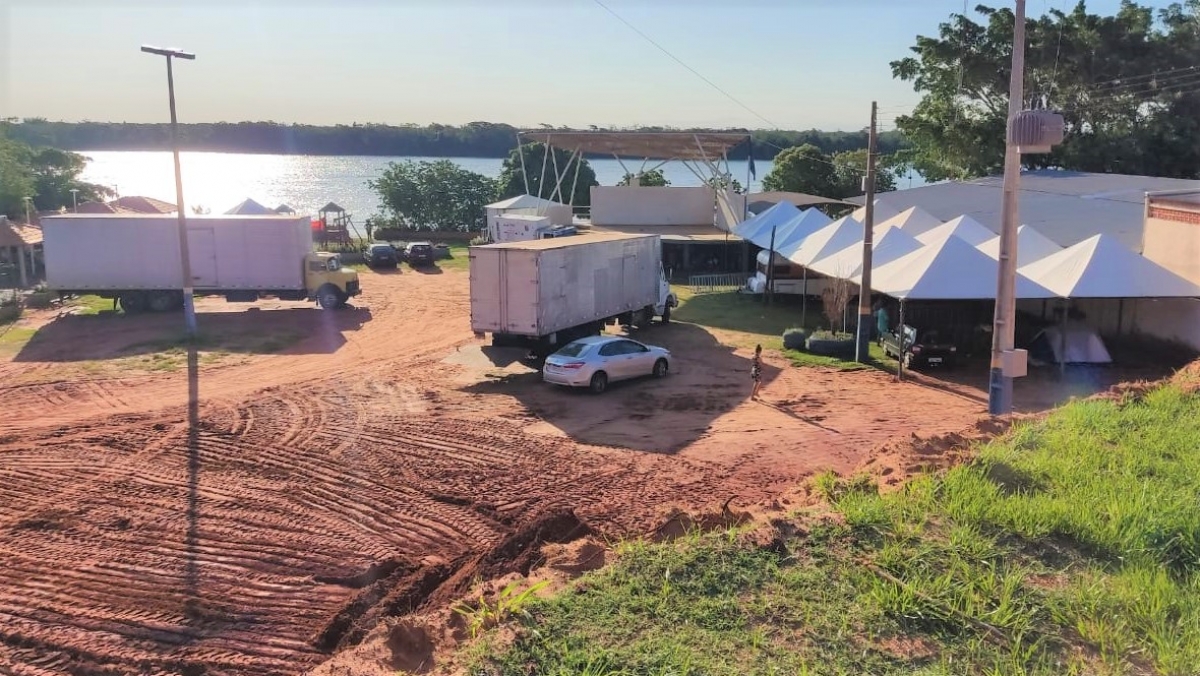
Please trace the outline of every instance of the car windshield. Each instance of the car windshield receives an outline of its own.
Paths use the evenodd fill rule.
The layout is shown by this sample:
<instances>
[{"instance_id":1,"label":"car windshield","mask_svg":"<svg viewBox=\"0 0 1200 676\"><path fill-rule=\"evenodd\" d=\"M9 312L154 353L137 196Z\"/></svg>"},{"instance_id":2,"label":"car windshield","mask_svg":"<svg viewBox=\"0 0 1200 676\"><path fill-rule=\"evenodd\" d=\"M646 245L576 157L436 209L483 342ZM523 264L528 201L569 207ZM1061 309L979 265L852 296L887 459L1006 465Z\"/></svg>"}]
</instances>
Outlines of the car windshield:
<instances>
[{"instance_id":1,"label":"car windshield","mask_svg":"<svg viewBox=\"0 0 1200 676\"><path fill-rule=\"evenodd\" d=\"M581 356L588 350L589 344L581 342L573 342L558 350L554 355L572 358L576 358Z\"/></svg>"},{"instance_id":2,"label":"car windshield","mask_svg":"<svg viewBox=\"0 0 1200 676\"><path fill-rule=\"evenodd\" d=\"M375 245L371 247L372 251L376 253L385 253L391 251L393 248L389 245Z\"/></svg>"}]
</instances>

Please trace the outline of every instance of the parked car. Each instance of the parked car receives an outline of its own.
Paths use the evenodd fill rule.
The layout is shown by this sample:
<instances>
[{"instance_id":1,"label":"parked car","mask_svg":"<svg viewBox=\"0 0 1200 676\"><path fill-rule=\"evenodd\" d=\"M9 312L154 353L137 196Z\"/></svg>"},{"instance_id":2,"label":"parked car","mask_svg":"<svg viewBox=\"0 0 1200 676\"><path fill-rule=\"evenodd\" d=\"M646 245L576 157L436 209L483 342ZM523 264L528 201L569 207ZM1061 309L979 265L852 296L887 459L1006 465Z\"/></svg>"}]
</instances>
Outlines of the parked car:
<instances>
[{"instance_id":1,"label":"parked car","mask_svg":"<svg viewBox=\"0 0 1200 676\"><path fill-rule=\"evenodd\" d=\"M399 261L399 256L394 246L384 243L376 243L369 246L365 249L364 253L366 265L371 268L380 267L395 267Z\"/></svg>"},{"instance_id":2,"label":"parked car","mask_svg":"<svg viewBox=\"0 0 1200 676\"><path fill-rule=\"evenodd\" d=\"M406 258L409 264L415 267L419 265L430 265L434 263L435 256L434 247L429 242L412 242L407 245L406 250Z\"/></svg>"},{"instance_id":3,"label":"parked car","mask_svg":"<svg viewBox=\"0 0 1200 676\"><path fill-rule=\"evenodd\" d=\"M884 335L882 344L885 355L896 358L901 361L905 368L911 368L916 365L954 367L957 360L957 346L943 340L936 329L920 331L914 327L904 324L900 329ZM901 332L905 337L901 346Z\"/></svg>"},{"instance_id":4,"label":"parked car","mask_svg":"<svg viewBox=\"0 0 1200 676\"><path fill-rule=\"evenodd\" d=\"M543 380L548 383L572 387L586 387L596 394L604 392L610 382L652 375L658 377L665 377L670 370L671 354L664 348L647 345L624 337L602 335L582 338L569 343L547 358L543 368Z\"/></svg>"}]
</instances>

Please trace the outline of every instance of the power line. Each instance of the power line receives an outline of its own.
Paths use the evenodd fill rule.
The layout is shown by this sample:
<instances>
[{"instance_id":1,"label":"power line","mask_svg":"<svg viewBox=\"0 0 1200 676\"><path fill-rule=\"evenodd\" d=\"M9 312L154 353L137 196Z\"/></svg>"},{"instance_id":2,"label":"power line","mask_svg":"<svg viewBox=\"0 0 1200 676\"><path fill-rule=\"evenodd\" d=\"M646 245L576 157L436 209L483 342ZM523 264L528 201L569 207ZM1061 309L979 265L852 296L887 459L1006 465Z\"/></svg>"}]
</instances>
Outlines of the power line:
<instances>
[{"instance_id":1,"label":"power line","mask_svg":"<svg viewBox=\"0 0 1200 676\"><path fill-rule=\"evenodd\" d=\"M748 112L765 122L777 130L779 126L744 103L722 88L676 56L609 7L600 0L592 0L599 6L651 44L664 54L730 100Z\"/></svg>"}]
</instances>

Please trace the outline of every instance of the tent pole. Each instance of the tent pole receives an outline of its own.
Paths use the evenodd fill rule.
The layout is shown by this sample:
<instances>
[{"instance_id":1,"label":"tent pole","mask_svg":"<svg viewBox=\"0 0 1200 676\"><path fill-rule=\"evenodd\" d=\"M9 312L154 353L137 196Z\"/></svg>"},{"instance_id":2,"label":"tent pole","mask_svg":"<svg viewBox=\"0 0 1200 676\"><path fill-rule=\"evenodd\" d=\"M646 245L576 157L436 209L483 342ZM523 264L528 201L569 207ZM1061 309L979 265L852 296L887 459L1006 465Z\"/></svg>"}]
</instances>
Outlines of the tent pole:
<instances>
[{"instance_id":1,"label":"tent pole","mask_svg":"<svg viewBox=\"0 0 1200 676\"><path fill-rule=\"evenodd\" d=\"M806 318L807 296L807 267L803 267L802 270L803 279L802 294L802 317L801 328L807 328Z\"/></svg>"},{"instance_id":2,"label":"tent pole","mask_svg":"<svg viewBox=\"0 0 1200 676\"><path fill-rule=\"evenodd\" d=\"M899 347L897 381L903 381L904 360L906 352L905 311L905 300L901 297L899 305L899 325L897 330L899 338Z\"/></svg>"},{"instance_id":3,"label":"tent pole","mask_svg":"<svg viewBox=\"0 0 1200 676\"><path fill-rule=\"evenodd\" d=\"M522 176L525 189L525 194L529 194L528 172L527 172L520 133L517 133L517 150L521 164Z\"/></svg>"},{"instance_id":4,"label":"tent pole","mask_svg":"<svg viewBox=\"0 0 1200 676\"><path fill-rule=\"evenodd\" d=\"M1067 317L1069 300L1064 300L1062 304L1062 311L1060 319L1060 354L1059 358L1060 370L1060 377L1065 378L1066 357L1067 341L1066 337Z\"/></svg>"},{"instance_id":5,"label":"tent pole","mask_svg":"<svg viewBox=\"0 0 1200 676\"><path fill-rule=\"evenodd\" d=\"M770 247L768 253L768 259L766 279L766 287L764 290L764 299L767 304L770 304L771 300L770 296L773 295L774 269L774 256L775 252L774 247L777 227L773 227L770 242Z\"/></svg>"}]
</instances>

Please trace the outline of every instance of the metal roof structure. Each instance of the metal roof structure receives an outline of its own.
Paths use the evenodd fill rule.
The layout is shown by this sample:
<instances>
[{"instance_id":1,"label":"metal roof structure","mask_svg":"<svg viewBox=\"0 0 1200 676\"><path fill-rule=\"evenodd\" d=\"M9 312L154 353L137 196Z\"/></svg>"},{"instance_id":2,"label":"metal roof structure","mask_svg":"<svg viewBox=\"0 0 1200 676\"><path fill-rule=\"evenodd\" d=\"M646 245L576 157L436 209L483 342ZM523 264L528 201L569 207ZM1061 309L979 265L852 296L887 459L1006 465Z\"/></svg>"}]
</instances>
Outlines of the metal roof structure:
<instances>
[{"instance_id":1,"label":"metal roof structure","mask_svg":"<svg viewBox=\"0 0 1200 676\"><path fill-rule=\"evenodd\" d=\"M725 156L729 150L751 141L751 134L747 132L644 132L539 130L518 132L518 136L522 143L539 142L567 151L588 154L643 159L670 160L686 160L715 162Z\"/></svg>"},{"instance_id":2,"label":"metal roof structure","mask_svg":"<svg viewBox=\"0 0 1200 676\"><path fill-rule=\"evenodd\" d=\"M828 198L804 193L779 191L751 193L746 196L751 207L751 211L755 211L754 205L761 203L775 204L782 202L787 202L795 206L800 207L822 204L844 204L852 206L856 203L840 199Z\"/></svg>"},{"instance_id":3,"label":"metal roof structure","mask_svg":"<svg viewBox=\"0 0 1200 676\"><path fill-rule=\"evenodd\" d=\"M1142 176L1050 170L1022 172L1019 196L1020 222L1031 225L1060 246L1070 246L1098 234L1109 235L1134 251L1140 251L1144 218L1144 201L1146 192L1200 190L1200 181ZM994 176L964 181L947 182L878 194L878 202L898 210L919 207L933 216L945 220L966 214L994 231L999 232L1003 177Z\"/></svg>"}]
</instances>

